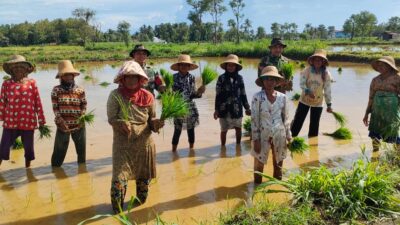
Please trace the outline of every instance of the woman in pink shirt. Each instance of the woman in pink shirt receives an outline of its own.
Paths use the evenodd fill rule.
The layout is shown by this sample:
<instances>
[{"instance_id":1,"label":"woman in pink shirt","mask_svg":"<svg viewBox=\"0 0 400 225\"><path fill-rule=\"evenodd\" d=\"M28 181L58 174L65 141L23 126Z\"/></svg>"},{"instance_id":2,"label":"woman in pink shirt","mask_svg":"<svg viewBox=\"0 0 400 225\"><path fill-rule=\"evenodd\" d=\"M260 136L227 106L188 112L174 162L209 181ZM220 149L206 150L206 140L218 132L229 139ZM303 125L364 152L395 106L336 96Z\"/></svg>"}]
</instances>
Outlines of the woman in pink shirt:
<instances>
[{"instance_id":1,"label":"woman in pink shirt","mask_svg":"<svg viewBox=\"0 0 400 225\"><path fill-rule=\"evenodd\" d=\"M25 166L30 168L30 162L35 159L34 152L34 129L37 128L37 122L41 127L46 123L38 90L35 79L27 78L27 75L33 71L34 67L31 63L26 61L24 57L19 55L14 55L11 59L3 64L3 68L6 73L11 75L11 79L4 81L1 88L0 101L0 121L3 121L3 132L0 144L0 165L3 160L9 160L10 148L20 135L22 140L25 151Z\"/></svg>"}]
</instances>

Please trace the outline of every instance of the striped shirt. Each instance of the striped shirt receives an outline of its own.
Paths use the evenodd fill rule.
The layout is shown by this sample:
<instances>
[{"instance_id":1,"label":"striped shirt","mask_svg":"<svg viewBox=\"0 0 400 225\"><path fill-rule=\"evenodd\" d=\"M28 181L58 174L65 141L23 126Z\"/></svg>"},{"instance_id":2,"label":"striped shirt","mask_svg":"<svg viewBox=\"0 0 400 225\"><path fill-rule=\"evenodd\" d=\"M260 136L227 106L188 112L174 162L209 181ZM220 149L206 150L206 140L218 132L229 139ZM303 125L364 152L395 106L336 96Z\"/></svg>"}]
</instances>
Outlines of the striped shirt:
<instances>
[{"instance_id":1,"label":"striped shirt","mask_svg":"<svg viewBox=\"0 0 400 225\"><path fill-rule=\"evenodd\" d=\"M84 89L80 87L75 85L71 90L66 90L61 87L61 84L53 88L51 95L53 109L55 116L55 122L58 128L64 131L68 131L69 132L77 130L81 128L78 122L78 118L86 112L86 107L87 103ZM68 130L64 130L62 124L65 124L68 128Z\"/></svg>"}]
</instances>

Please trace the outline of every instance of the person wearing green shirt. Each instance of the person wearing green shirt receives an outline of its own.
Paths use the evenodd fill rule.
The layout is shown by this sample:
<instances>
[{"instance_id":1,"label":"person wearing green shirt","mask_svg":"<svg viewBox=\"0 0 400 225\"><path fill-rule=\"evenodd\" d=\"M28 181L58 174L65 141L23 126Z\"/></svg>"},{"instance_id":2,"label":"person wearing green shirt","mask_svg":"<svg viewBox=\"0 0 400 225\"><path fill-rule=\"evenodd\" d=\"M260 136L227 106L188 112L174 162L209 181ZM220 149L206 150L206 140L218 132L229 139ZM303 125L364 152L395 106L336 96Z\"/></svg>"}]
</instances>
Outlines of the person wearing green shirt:
<instances>
[{"instance_id":1,"label":"person wearing green shirt","mask_svg":"<svg viewBox=\"0 0 400 225\"><path fill-rule=\"evenodd\" d=\"M275 66L283 77L285 77L281 70L282 70L282 65L289 62L289 59L283 56L282 54L284 50L287 46L283 41L281 38L273 38L271 41L269 48L270 52L266 56L261 59L258 68L258 76L260 76L261 72L265 66ZM282 93L286 93L286 91L291 91L293 85L292 80L289 80L285 79L274 89Z\"/></svg>"},{"instance_id":2,"label":"person wearing green shirt","mask_svg":"<svg viewBox=\"0 0 400 225\"><path fill-rule=\"evenodd\" d=\"M146 64L147 59L151 54L152 53L141 44L136 44L132 50L129 54L130 57L140 65L145 72L149 79L147 84L143 87L154 95L154 90L156 90L160 93L161 93L165 90L165 86L163 81L159 73L150 66Z\"/></svg>"}]
</instances>

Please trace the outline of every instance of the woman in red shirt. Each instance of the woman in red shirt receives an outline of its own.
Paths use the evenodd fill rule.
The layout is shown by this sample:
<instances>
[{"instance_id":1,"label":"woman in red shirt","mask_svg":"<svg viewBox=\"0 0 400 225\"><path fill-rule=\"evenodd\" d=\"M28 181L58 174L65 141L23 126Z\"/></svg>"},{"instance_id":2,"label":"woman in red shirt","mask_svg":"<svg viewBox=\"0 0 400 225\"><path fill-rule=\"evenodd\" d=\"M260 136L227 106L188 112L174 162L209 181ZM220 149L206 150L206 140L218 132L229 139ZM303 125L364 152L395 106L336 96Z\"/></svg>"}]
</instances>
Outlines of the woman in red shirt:
<instances>
[{"instance_id":1,"label":"woman in red shirt","mask_svg":"<svg viewBox=\"0 0 400 225\"><path fill-rule=\"evenodd\" d=\"M27 75L33 71L34 67L31 63L26 61L24 57L19 55L13 55L11 60L4 63L3 68L6 73L11 75L11 79L4 81L1 88L0 101L0 121L3 121L3 132L0 144L0 165L3 160L9 160L10 149L17 137L21 136L25 152L25 166L30 168L30 162L35 159L34 152L34 129L37 128L37 123L42 127L45 123L45 118L43 114L43 111L38 89L35 80L27 77Z\"/></svg>"}]
</instances>

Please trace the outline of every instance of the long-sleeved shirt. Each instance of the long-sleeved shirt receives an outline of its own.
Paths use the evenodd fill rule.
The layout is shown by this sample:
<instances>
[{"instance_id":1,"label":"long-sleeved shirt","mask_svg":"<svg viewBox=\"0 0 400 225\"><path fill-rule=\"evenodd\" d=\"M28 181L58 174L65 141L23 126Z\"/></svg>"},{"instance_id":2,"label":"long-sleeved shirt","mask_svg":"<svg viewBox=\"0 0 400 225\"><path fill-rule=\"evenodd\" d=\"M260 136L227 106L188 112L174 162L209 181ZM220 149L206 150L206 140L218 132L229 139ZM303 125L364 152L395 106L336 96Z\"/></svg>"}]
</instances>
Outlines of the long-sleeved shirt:
<instances>
[{"instance_id":1,"label":"long-sleeved shirt","mask_svg":"<svg viewBox=\"0 0 400 225\"><path fill-rule=\"evenodd\" d=\"M0 121L4 121L3 127L9 129L34 130L37 126L37 122L40 125L44 125L46 123L44 115L40 97L38 89L36 85L36 81L32 79L25 78L22 82L15 82L14 80L10 79L3 82L1 90L0 107Z\"/></svg>"},{"instance_id":2,"label":"long-sleeved shirt","mask_svg":"<svg viewBox=\"0 0 400 225\"><path fill-rule=\"evenodd\" d=\"M316 73L310 66L301 72L300 83L300 88L302 89L302 93L299 101L306 105L313 107L322 107L324 98L325 96L325 101L327 105L331 105L332 101L331 96L331 80L332 80L330 72L326 69L325 80L323 80L321 73ZM308 93L314 94L315 98L311 98Z\"/></svg>"},{"instance_id":3,"label":"long-sleeved shirt","mask_svg":"<svg viewBox=\"0 0 400 225\"><path fill-rule=\"evenodd\" d=\"M225 74L220 75L217 82L216 87L215 110L218 114L218 118L225 118L229 112L231 118L238 118L243 117L243 107L246 109L250 109L248 102L243 79L241 75L237 74L231 78L227 73L223 73Z\"/></svg>"},{"instance_id":4,"label":"long-sleeved shirt","mask_svg":"<svg viewBox=\"0 0 400 225\"><path fill-rule=\"evenodd\" d=\"M385 79L384 80L382 75L377 76L371 81L369 95L369 99L367 109L367 113L371 113L372 105L375 94L378 91L382 91L391 92L396 94L400 97L400 75L396 74L389 76Z\"/></svg>"},{"instance_id":5,"label":"long-sleeved shirt","mask_svg":"<svg viewBox=\"0 0 400 225\"><path fill-rule=\"evenodd\" d=\"M85 92L83 88L75 86L70 90L66 90L59 85L54 87L51 93L52 104L55 117L55 122L58 128L64 131L69 131L69 132L80 129L81 127L78 122L78 118L86 112L87 100L86 102ZM66 124L69 130L64 130L62 124Z\"/></svg>"}]
</instances>

